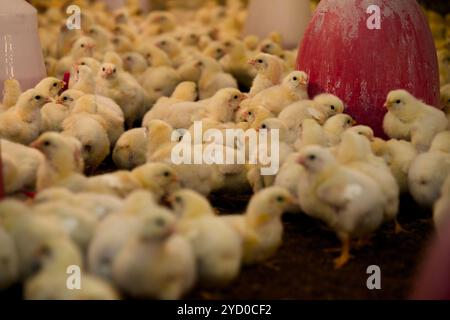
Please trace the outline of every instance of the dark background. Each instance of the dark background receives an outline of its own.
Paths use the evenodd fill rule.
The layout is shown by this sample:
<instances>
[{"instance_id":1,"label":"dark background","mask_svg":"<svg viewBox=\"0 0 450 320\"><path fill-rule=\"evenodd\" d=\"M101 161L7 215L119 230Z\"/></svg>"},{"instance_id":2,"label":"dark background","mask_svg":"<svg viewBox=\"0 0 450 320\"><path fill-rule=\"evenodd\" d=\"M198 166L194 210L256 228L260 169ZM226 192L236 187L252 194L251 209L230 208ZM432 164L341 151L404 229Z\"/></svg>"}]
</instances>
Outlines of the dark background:
<instances>
[{"instance_id":1,"label":"dark background","mask_svg":"<svg viewBox=\"0 0 450 320\"><path fill-rule=\"evenodd\" d=\"M446 14L450 13L450 0L419 0L419 4L420 3L424 5L428 8L441 13L442 14ZM391 0L394 1L396 0Z\"/></svg>"}]
</instances>

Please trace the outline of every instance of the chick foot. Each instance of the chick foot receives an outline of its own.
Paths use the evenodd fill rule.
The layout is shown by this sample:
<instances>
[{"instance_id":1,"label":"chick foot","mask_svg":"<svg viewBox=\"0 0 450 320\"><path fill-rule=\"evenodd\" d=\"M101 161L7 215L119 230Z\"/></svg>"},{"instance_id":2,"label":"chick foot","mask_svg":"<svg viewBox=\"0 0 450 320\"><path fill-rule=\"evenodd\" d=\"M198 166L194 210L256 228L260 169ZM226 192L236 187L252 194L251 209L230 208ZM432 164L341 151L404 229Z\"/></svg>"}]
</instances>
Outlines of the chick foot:
<instances>
[{"instance_id":1,"label":"chick foot","mask_svg":"<svg viewBox=\"0 0 450 320\"><path fill-rule=\"evenodd\" d=\"M338 258L334 259L334 267L335 269L339 269L346 265L351 258L350 251L350 239L346 238L342 240L342 245L341 254Z\"/></svg>"}]
</instances>

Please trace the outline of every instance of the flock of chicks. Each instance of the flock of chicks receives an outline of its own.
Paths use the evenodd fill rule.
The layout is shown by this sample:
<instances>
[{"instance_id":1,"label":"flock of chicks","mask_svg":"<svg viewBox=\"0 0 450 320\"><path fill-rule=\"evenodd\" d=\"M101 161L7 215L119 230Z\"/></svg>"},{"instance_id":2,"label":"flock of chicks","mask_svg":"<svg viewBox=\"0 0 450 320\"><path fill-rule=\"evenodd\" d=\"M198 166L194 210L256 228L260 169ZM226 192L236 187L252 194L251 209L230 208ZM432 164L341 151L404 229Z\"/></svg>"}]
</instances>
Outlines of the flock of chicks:
<instances>
[{"instance_id":1,"label":"flock of chicks","mask_svg":"<svg viewBox=\"0 0 450 320\"><path fill-rule=\"evenodd\" d=\"M9 197L0 202L0 289L24 282L24 297L28 299L118 299L121 292L127 296L163 299L179 299L197 284L206 287L223 287L237 277L242 266L263 262L281 246L283 231L282 212L302 212L325 223L342 241L342 253L334 262L337 269L348 263L351 241L363 242L385 222L394 221L397 232L402 230L397 221L400 194L408 192L423 206L434 207L434 218L437 227L449 216L450 208L450 85L442 87L443 111L426 105L404 90L393 91L387 96L384 129L391 139L387 141L375 137L371 128L355 124L339 98L330 94L321 94L310 100L307 93L308 75L301 71L293 71L296 52L282 49L279 35L275 33L265 40L250 36L240 40L239 36L246 12L240 1L229 1L226 6L206 5L196 12L184 10L155 11L146 16L137 15L129 7L110 15L99 2L82 11L82 30L68 30L60 24L65 19L60 10L51 8L39 16L42 43L49 75L34 88L22 93L17 80L7 80L0 115L0 131L4 186ZM190 129L194 120L202 121L203 129L279 130L280 171L274 176L261 176L261 165L171 164L171 151L177 142L172 141L173 130ZM243 193L249 190L254 192L244 214L218 216L206 197L213 192ZM82 268L82 290L67 290L67 268L74 265ZM110 155L119 171L92 176ZM247 145L245 140L222 147L237 149ZM23 202L24 189L37 193L24 192L31 198ZM70 76L68 83L61 80L68 72ZM238 88L251 88L243 94ZM246 150L247 158L254 150Z\"/></svg>"}]
</instances>

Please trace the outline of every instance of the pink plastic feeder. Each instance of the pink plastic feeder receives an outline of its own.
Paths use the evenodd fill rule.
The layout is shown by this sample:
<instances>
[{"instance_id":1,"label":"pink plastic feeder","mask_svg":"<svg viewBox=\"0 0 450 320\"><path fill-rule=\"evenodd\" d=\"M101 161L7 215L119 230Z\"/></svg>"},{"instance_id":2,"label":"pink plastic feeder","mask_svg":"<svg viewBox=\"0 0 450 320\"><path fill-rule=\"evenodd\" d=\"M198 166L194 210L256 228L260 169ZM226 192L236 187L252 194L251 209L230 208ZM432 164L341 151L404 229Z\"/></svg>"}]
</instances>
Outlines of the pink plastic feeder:
<instances>
[{"instance_id":1,"label":"pink plastic feeder","mask_svg":"<svg viewBox=\"0 0 450 320\"><path fill-rule=\"evenodd\" d=\"M23 0L0 0L0 100L3 95L3 82L7 79L16 79L20 82L22 90L26 90L35 86L40 80L46 76L46 72L40 43L39 41L37 23L37 12L35 8Z\"/></svg>"},{"instance_id":2,"label":"pink plastic feeder","mask_svg":"<svg viewBox=\"0 0 450 320\"><path fill-rule=\"evenodd\" d=\"M383 136L382 123L386 110L383 106L389 91L396 89L405 89L432 106L437 106L439 101L439 74L435 48L430 30L422 10L415 0L344 0L322 0L318 6L301 44L298 57L298 69L306 71L310 76L309 92L312 97L320 93L328 92L339 96L348 106L347 112L353 116L358 123L371 126L374 130L377 136ZM379 30L376 26L379 21Z\"/></svg>"}]
</instances>

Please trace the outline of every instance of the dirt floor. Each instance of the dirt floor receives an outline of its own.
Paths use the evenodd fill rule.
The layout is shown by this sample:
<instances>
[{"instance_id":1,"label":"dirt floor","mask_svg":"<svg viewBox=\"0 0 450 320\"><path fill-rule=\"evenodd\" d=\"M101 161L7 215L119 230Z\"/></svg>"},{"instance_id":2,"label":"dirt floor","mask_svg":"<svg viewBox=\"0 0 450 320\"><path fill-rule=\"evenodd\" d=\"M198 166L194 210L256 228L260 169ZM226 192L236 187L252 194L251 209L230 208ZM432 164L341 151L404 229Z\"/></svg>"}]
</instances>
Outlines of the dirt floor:
<instances>
[{"instance_id":1,"label":"dirt floor","mask_svg":"<svg viewBox=\"0 0 450 320\"><path fill-rule=\"evenodd\" d=\"M416 205L410 196L406 196L401 199L401 204L399 220L406 232L395 235L393 224L385 225L374 237L368 246L352 251L354 258L343 269L336 271L333 267L333 259L339 254L326 252L323 250L337 248L341 245L334 235L319 223L303 214L285 214L283 219L285 228L283 245L273 257L262 264L244 268L233 284L223 289L217 290L195 289L186 299L358 299L403 299L408 297L416 270L433 230L431 212L422 209ZM210 199L215 208L222 214L242 213L246 208L250 195L212 195ZM371 265L378 265L381 269L381 290L368 290L366 284L367 277L366 268ZM6 291L0 291L0 301L11 299L16 300L22 298L22 289L19 284ZM115 170L111 160L109 158L95 174L106 173Z\"/></svg>"},{"instance_id":2,"label":"dirt floor","mask_svg":"<svg viewBox=\"0 0 450 320\"><path fill-rule=\"evenodd\" d=\"M416 205L410 197L404 197L401 202L400 224L408 231L397 235L393 231L393 225L385 225L373 239L371 244L358 250L353 250L354 257L347 266L337 272L333 267L333 259L338 253L324 253L324 249L337 248L339 243L335 236L318 223L304 215L285 214L284 219L285 231L283 245L274 257L265 263L245 268L238 279L226 289L212 291L196 290L187 298L194 299L403 299L408 297L418 263L429 238L433 231L431 220L431 213L423 210ZM245 208L247 201L244 197L237 199L231 197L213 197L212 200L216 208L225 213L241 212ZM367 275L366 270L369 265L378 265L381 269L381 290L368 290L366 286Z\"/></svg>"}]
</instances>

